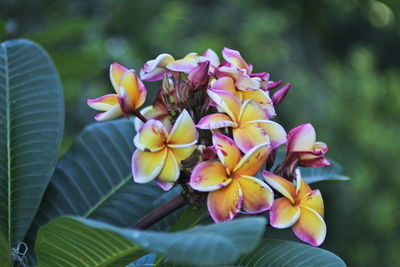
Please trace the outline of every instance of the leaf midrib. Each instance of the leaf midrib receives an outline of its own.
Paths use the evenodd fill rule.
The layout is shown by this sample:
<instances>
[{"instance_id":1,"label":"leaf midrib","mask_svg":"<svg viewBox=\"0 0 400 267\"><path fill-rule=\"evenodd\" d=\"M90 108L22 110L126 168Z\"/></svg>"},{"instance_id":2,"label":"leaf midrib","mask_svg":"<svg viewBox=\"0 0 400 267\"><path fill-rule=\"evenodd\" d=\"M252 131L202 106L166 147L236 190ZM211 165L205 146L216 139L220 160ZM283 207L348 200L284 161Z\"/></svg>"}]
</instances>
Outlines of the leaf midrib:
<instances>
[{"instance_id":1,"label":"leaf midrib","mask_svg":"<svg viewBox=\"0 0 400 267\"><path fill-rule=\"evenodd\" d=\"M12 213L11 206L11 199L12 195L11 186L11 153L10 146L11 148L10 117L11 119L10 110L10 98L9 77L7 48L5 44L1 44L3 50L4 56L4 60L5 82L5 86L6 118L6 138L7 160L7 185L8 193L7 191L8 223L8 236L7 238L10 245L11 243L11 211Z\"/></svg>"},{"instance_id":2,"label":"leaf midrib","mask_svg":"<svg viewBox=\"0 0 400 267\"><path fill-rule=\"evenodd\" d=\"M120 183L116 186L114 187L105 195L91 208L85 213L84 217L88 217L89 216L102 204L111 197L114 193L125 185L131 178L132 180L132 175L128 175L123 179L122 179Z\"/></svg>"}]
</instances>

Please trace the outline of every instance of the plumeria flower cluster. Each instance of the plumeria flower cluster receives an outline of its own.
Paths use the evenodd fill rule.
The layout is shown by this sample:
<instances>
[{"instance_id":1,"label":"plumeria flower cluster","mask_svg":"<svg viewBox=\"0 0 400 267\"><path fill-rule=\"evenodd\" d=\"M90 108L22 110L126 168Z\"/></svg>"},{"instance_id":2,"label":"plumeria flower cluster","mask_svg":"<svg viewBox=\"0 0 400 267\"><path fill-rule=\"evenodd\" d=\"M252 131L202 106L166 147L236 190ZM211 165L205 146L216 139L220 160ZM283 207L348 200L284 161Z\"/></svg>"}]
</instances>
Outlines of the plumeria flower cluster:
<instances>
[{"instance_id":1,"label":"plumeria flower cluster","mask_svg":"<svg viewBox=\"0 0 400 267\"><path fill-rule=\"evenodd\" d=\"M240 214L269 214L271 227L284 228L292 227L295 235L302 240L317 247L324 241L326 230L324 219L324 206L320 192L312 189L301 176L298 167L322 167L329 166L329 161L324 157L328 149L325 143L317 142L315 130L311 124L305 124L298 126L287 133L283 127L273 119L277 116L276 109L289 91L291 84L282 85L282 81L272 81L268 72L254 73L252 65L246 62L239 52L225 47L222 51L223 62L213 50L209 49L202 54L190 53L181 59L176 59L168 54L162 54L144 64L138 75L136 71L114 63L110 66L110 79L116 93L88 100L88 105L94 109L103 111L94 118L99 121L110 120L122 115L126 117L133 115L136 134L133 139L136 148L132 157L132 170L133 178L136 183L146 183L154 181L167 191L177 185L181 185L186 198L192 205L200 205L204 202L213 220L219 222L231 220ZM152 104L139 110L145 101L147 90L142 81L159 82L160 88ZM274 164L278 149L284 146L286 156L284 161ZM271 170L273 165L278 166Z\"/></svg>"}]
</instances>

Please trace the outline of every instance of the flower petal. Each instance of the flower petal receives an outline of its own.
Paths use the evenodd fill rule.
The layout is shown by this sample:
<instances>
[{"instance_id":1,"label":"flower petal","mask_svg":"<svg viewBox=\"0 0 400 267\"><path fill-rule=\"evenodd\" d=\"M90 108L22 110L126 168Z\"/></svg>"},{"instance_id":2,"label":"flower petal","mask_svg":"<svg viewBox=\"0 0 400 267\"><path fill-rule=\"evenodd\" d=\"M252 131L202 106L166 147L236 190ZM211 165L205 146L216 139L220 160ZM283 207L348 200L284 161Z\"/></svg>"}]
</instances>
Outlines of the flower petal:
<instances>
[{"instance_id":1,"label":"flower petal","mask_svg":"<svg viewBox=\"0 0 400 267\"><path fill-rule=\"evenodd\" d=\"M128 70L122 75L118 85L119 85L120 88L124 88L129 97L130 101L129 103L125 103L131 108L136 109L140 107L144 102L147 94L147 91L145 87L141 81L137 76L135 71L133 70Z\"/></svg>"},{"instance_id":2,"label":"flower petal","mask_svg":"<svg viewBox=\"0 0 400 267\"><path fill-rule=\"evenodd\" d=\"M151 119L146 122L140 129L136 135L134 139L134 143L136 147L140 150L149 152L153 152L158 151L164 148L166 140L168 135L166 130L164 126L160 121Z\"/></svg>"},{"instance_id":3,"label":"flower petal","mask_svg":"<svg viewBox=\"0 0 400 267\"><path fill-rule=\"evenodd\" d=\"M257 77L252 78L247 74L245 70L239 69L238 70L238 77L235 83L235 85L239 90L248 91L252 91L260 89L261 84L261 80Z\"/></svg>"},{"instance_id":4,"label":"flower petal","mask_svg":"<svg viewBox=\"0 0 400 267\"><path fill-rule=\"evenodd\" d=\"M297 174L296 179L296 197L299 201L301 199L306 195L312 191L312 190L308 184L307 184L303 178L301 178L300 174Z\"/></svg>"},{"instance_id":5,"label":"flower petal","mask_svg":"<svg viewBox=\"0 0 400 267\"><path fill-rule=\"evenodd\" d=\"M87 99L87 105L93 109L101 111L107 111L111 109L114 105L119 105L118 99L118 95L114 94L109 94L93 99Z\"/></svg>"},{"instance_id":6,"label":"flower petal","mask_svg":"<svg viewBox=\"0 0 400 267\"><path fill-rule=\"evenodd\" d=\"M298 220L300 216L301 212L300 208L296 206L292 206L294 205L286 198L282 197L275 200L269 213L270 219L270 224L275 228L281 229L289 227L295 224Z\"/></svg>"},{"instance_id":7,"label":"flower petal","mask_svg":"<svg viewBox=\"0 0 400 267\"><path fill-rule=\"evenodd\" d=\"M180 166L181 166L182 161L186 159L193 154L193 152L197 149L197 145L189 145L191 146L180 148L169 148L173 153Z\"/></svg>"},{"instance_id":8,"label":"flower petal","mask_svg":"<svg viewBox=\"0 0 400 267\"><path fill-rule=\"evenodd\" d=\"M267 183L276 190L288 199L290 200L290 202L294 204L295 202L296 193L296 189L294 185L290 182L284 178L265 170L262 170L262 175Z\"/></svg>"},{"instance_id":9,"label":"flower petal","mask_svg":"<svg viewBox=\"0 0 400 267\"><path fill-rule=\"evenodd\" d=\"M287 136L286 132L283 127L279 124L273 121L267 120L263 120L265 121L258 121L258 123L264 130L267 134L269 138L271 146L272 150L273 149L287 142Z\"/></svg>"},{"instance_id":10,"label":"flower petal","mask_svg":"<svg viewBox=\"0 0 400 267\"><path fill-rule=\"evenodd\" d=\"M142 106L146 99L147 94L147 90L145 86L138 76L135 73L136 79L136 80L139 90L139 94L135 102L134 103L135 109L137 109Z\"/></svg>"},{"instance_id":11,"label":"flower petal","mask_svg":"<svg viewBox=\"0 0 400 267\"><path fill-rule=\"evenodd\" d=\"M167 74L169 78L170 74L171 75L165 67L158 67L154 68L151 72L147 72L143 71L143 66L140 72L140 78L145 81L149 81L149 82L162 80L164 78L164 74Z\"/></svg>"},{"instance_id":12,"label":"flower petal","mask_svg":"<svg viewBox=\"0 0 400 267\"><path fill-rule=\"evenodd\" d=\"M312 151L300 151L298 152L302 152L299 158L302 160L314 159L318 157L322 156L326 154L328 150L328 146L325 143L321 142L315 142Z\"/></svg>"},{"instance_id":13,"label":"flower petal","mask_svg":"<svg viewBox=\"0 0 400 267\"><path fill-rule=\"evenodd\" d=\"M249 122L263 120L268 120L268 117L266 113L261 109L259 105L256 104L253 100L249 99L243 103L243 104L240 111L239 121L239 125L243 125Z\"/></svg>"},{"instance_id":14,"label":"flower petal","mask_svg":"<svg viewBox=\"0 0 400 267\"><path fill-rule=\"evenodd\" d=\"M215 51L214 51L211 49L207 49L202 55L205 59L206 60L210 61L211 68L211 72L212 71L220 65L220 61L218 56Z\"/></svg>"},{"instance_id":15,"label":"flower petal","mask_svg":"<svg viewBox=\"0 0 400 267\"><path fill-rule=\"evenodd\" d=\"M96 121L104 121L114 119L122 115L122 112L119 104L117 105L112 106L112 108L105 112L99 113L94 117Z\"/></svg>"},{"instance_id":16,"label":"flower petal","mask_svg":"<svg viewBox=\"0 0 400 267\"><path fill-rule=\"evenodd\" d=\"M110 79L112 84L114 88L118 95L120 93L118 84L122 76L128 69L121 65L117 63L112 63L110 66L109 73Z\"/></svg>"},{"instance_id":17,"label":"flower petal","mask_svg":"<svg viewBox=\"0 0 400 267\"><path fill-rule=\"evenodd\" d=\"M241 157L241 153L232 139L220 133L216 132L215 131L212 138L213 144L215 148L219 159L224 166L227 170L229 174L231 173L236 166L239 161Z\"/></svg>"},{"instance_id":18,"label":"flower petal","mask_svg":"<svg viewBox=\"0 0 400 267\"><path fill-rule=\"evenodd\" d=\"M241 92L243 96L243 101L248 100L246 99L251 99L262 108L264 112L266 112L268 118L275 117L276 115L275 109L273 103L268 94L268 93L260 89L259 89L255 91L241 91Z\"/></svg>"},{"instance_id":19,"label":"flower petal","mask_svg":"<svg viewBox=\"0 0 400 267\"><path fill-rule=\"evenodd\" d=\"M300 206L301 214L299 219L293 227L293 231L296 236L303 241L310 244L314 246L318 246L322 244L326 236L326 226L324 221L322 217L315 211L306 207Z\"/></svg>"},{"instance_id":20,"label":"flower petal","mask_svg":"<svg viewBox=\"0 0 400 267\"><path fill-rule=\"evenodd\" d=\"M183 110L179 116L176 120L172 129L171 130L169 137L167 141L169 146L172 147L172 145L189 144L195 144L197 141L198 137L198 133L196 129L196 127L192 119L189 114L186 110Z\"/></svg>"},{"instance_id":21,"label":"flower petal","mask_svg":"<svg viewBox=\"0 0 400 267\"><path fill-rule=\"evenodd\" d=\"M220 222L232 220L240 210L243 199L242 191L238 182L233 180L229 185L225 187L215 191L213 191L208 194L207 203L208 209L211 216L215 222Z\"/></svg>"},{"instance_id":22,"label":"flower petal","mask_svg":"<svg viewBox=\"0 0 400 267\"><path fill-rule=\"evenodd\" d=\"M236 143L240 150L246 153L254 147L260 144L269 144L270 142L268 135L260 123L248 123L238 128L234 128L232 131L234 139Z\"/></svg>"},{"instance_id":23,"label":"flower petal","mask_svg":"<svg viewBox=\"0 0 400 267\"><path fill-rule=\"evenodd\" d=\"M224 90L228 91L237 97L239 97L237 93L237 91L235 87L234 82L230 77L223 77L221 78L220 78L213 84L211 89Z\"/></svg>"},{"instance_id":24,"label":"flower petal","mask_svg":"<svg viewBox=\"0 0 400 267\"><path fill-rule=\"evenodd\" d=\"M157 177L160 180L164 182L175 182L179 177L180 172L180 168L176 158L175 157L170 149L168 149L167 155L164 166L160 173Z\"/></svg>"},{"instance_id":25,"label":"flower petal","mask_svg":"<svg viewBox=\"0 0 400 267\"><path fill-rule=\"evenodd\" d=\"M198 57L197 53L189 53L183 58L172 62L167 65L166 68L172 71L179 72L183 72L187 73L195 67L197 66L198 60L199 57Z\"/></svg>"},{"instance_id":26,"label":"flower petal","mask_svg":"<svg viewBox=\"0 0 400 267\"><path fill-rule=\"evenodd\" d=\"M133 178L135 182L140 183L146 183L152 180L158 176L164 166L168 150L164 149L156 152L144 152L137 149L134 153L132 157L132 168Z\"/></svg>"},{"instance_id":27,"label":"flower petal","mask_svg":"<svg viewBox=\"0 0 400 267\"><path fill-rule=\"evenodd\" d=\"M192 172L189 185L194 189L198 191L202 191L206 192L211 191L218 190L228 185L232 180L232 179L228 177L225 169L221 163L217 161L206 161L196 165Z\"/></svg>"},{"instance_id":28,"label":"flower petal","mask_svg":"<svg viewBox=\"0 0 400 267\"><path fill-rule=\"evenodd\" d=\"M229 92L225 90L209 89L207 92L211 99L232 119L232 121L237 122L238 120L241 106L241 102L240 101L236 96Z\"/></svg>"},{"instance_id":29,"label":"flower petal","mask_svg":"<svg viewBox=\"0 0 400 267\"><path fill-rule=\"evenodd\" d=\"M228 66L224 65L217 68L216 68L214 72L217 77L217 78L228 77L232 78L235 81L237 81L239 73L238 72L238 68L234 66Z\"/></svg>"},{"instance_id":30,"label":"flower petal","mask_svg":"<svg viewBox=\"0 0 400 267\"><path fill-rule=\"evenodd\" d=\"M287 152L300 151L310 151L312 150L316 140L316 134L314 129L312 125L308 123L308 124L299 125L293 129L288 133L288 138L287 136L288 142L286 148L287 154L289 153Z\"/></svg>"},{"instance_id":31,"label":"flower petal","mask_svg":"<svg viewBox=\"0 0 400 267\"><path fill-rule=\"evenodd\" d=\"M225 47L222 51L223 58L228 62L237 67L238 68L245 69L243 70L249 71L249 66L241 56L239 52L235 50Z\"/></svg>"},{"instance_id":32,"label":"flower petal","mask_svg":"<svg viewBox=\"0 0 400 267\"><path fill-rule=\"evenodd\" d=\"M168 114L164 111L160 109L156 108L152 106L148 106L139 111L147 120L153 119L158 120L162 122L168 133L172 127L171 123L168 117ZM136 132L138 132L144 123L138 118L136 116L134 119L134 123Z\"/></svg>"},{"instance_id":33,"label":"flower petal","mask_svg":"<svg viewBox=\"0 0 400 267\"><path fill-rule=\"evenodd\" d=\"M234 170L233 171L235 176L245 175L252 176L257 173L260 169L265 163L271 151L269 145L265 144L261 144L254 147L245 154L241 159Z\"/></svg>"},{"instance_id":34,"label":"flower petal","mask_svg":"<svg viewBox=\"0 0 400 267\"><path fill-rule=\"evenodd\" d=\"M211 114L206 116L201 119L200 120L196 126L197 128L202 129L217 129L227 127L233 127L237 126L237 124L231 120L231 119L228 115L220 113L214 113L216 114Z\"/></svg>"},{"instance_id":35,"label":"flower petal","mask_svg":"<svg viewBox=\"0 0 400 267\"><path fill-rule=\"evenodd\" d=\"M168 191L173 187L174 183L169 182L165 182L160 180L156 178L155 181L164 191Z\"/></svg>"},{"instance_id":36,"label":"flower petal","mask_svg":"<svg viewBox=\"0 0 400 267\"><path fill-rule=\"evenodd\" d=\"M320 192L317 188L316 190L313 190L307 194L302 197L299 201L299 205L302 206L309 208L315 211L323 218L324 216L324 205L321 193Z\"/></svg>"},{"instance_id":37,"label":"flower petal","mask_svg":"<svg viewBox=\"0 0 400 267\"><path fill-rule=\"evenodd\" d=\"M153 81L162 80L164 75L167 71L165 68L168 64L174 61L174 59L171 55L167 54L160 54L157 58L146 62L141 69L140 74L141 79L145 80L146 81Z\"/></svg>"},{"instance_id":38,"label":"flower petal","mask_svg":"<svg viewBox=\"0 0 400 267\"><path fill-rule=\"evenodd\" d=\"M305 160L301 159L298 163L299 166L308 167L318 168L330 166L331 165L330 162L324 157L322 156L311 159L307 159Z\"/></svg>"},{"instance_id":39,"label":"flower petal","mask_svg":"<svg viewBox=\"0 0 400 267\"><path fill-rule=\"evenodd\" d=\"M243 193L243 201L242 205L244 210L249 213L260 213L270 209L273 203L274 199L274 194L269 186L259 179L249 176L242 175L236 179L239 183Z\"/></svg>"},{"instance_id":40,"label":"flower petal","mask_svg":"<svg viewBox=\"0 0 400 267\"><path fill-rule=\"evenodd\" d=\"M315 142L314 147L313 145L313 150L316 151L320 151L324 154L326 154L328 151L328 145L327 147L326 143L322 142Z\"/></svg>"}]
</instances>

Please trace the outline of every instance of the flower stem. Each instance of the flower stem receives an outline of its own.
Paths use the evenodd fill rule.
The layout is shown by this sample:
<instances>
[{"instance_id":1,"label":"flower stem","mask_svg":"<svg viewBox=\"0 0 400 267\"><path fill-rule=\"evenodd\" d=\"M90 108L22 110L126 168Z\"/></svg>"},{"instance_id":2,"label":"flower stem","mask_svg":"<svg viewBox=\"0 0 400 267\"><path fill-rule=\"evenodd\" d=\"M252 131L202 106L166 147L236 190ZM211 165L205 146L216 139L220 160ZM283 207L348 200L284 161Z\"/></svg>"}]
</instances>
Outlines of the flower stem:
<instances>
[{"instance_id":1,"label":"flower stem","mask_svg":"<svg viewBox=\"0 0 400 267\"><path fill-rule=\"evenodd\" d=\"M170 201L159 207L155 209L142 218L130 227L130 228L137 229L146 229L153 225L168 215L180 208L188 204L187 200L180 194Z\"/></svg>"},{"instance_id":2,"label":"flower stem","mask_svg":"<svg viewBox=\"0 0 400 267\"><path fill-rule=\"evenodd\" d=\"M137 117L144 123L148 122L147 121L147 119L136 109L131 113Z\"/></svg>"}]
</instances>

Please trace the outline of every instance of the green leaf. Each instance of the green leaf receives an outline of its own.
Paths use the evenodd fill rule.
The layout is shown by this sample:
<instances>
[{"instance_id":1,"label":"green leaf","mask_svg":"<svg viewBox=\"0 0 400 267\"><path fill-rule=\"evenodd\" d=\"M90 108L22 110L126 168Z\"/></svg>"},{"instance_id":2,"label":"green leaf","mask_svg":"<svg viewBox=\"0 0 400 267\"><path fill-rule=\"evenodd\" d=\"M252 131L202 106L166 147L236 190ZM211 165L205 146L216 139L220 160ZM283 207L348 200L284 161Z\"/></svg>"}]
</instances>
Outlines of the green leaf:
<instances>
[{"instance_id":1,"label":"green leaf","mask_svg":"<svg viewBox=\"0 0 400 267\"><path fill-rule=\"evenodd\" d=\"M184 230L189 229L194 227L200 223L206 218L209 216L208 211L206 207L196 208L189 207L183 211L176 220L175 224L171 227L170 232L175 232ZM154 261L154 263L156 266L162 262L163 261L163 257L159 255L158 255Z\"/></svg>"},{"instance_id":2,"label":"green leaf","mask_svg":"<svg viewBox=\"0 0 400 267\"><path fill-rule=\"evenodd\" d=\"M306 181L306 182L310 184L323 181L329 181L333 180L338 181L347 181L351 179L343 175L342 176L343 170L339 163L331 159L328 159L332 166L320 168L304 167L299 168L301 172L302 176ZM271 170L273 170L280 164L285 160L286 155L284 149L279 149L275 161ZM263 178L260 171L256 176L263 180Z\"/></svg>"},{"instance_id":3,"label":"green leaf","mask_svg":"<svg viewBox=\"0 0 400 267\"><path fill-rule=\"evenodd\" d=\"M347 177L342 175L342 167L336 162L330 159L329 160L332 166L320 168L300 168L302 176L306 182L310 184L316 182L333 180L340 181L347 181L350 179Z\"/></svg>"},{"instance_id":4,"label":"green leaf","mask_svg":"<svg viewBox=\"0 0 400 267\"><path fill-rule=\"evenodd\" d=\"M14 40L1 43L0 48L0 204L0 229L11 246L15 246L18 242L22 241L34 217L46 188L53 173L62 136L64 121L64 108L62 88L58 74L48 54L39 46L31 41L23 40Z\"/></svg>"},{"instance_id":5,"label":"green leaf","mask_svg":"<svg viewBox=\"0 0 400 267\"><path fill-rule=\"evenodd\" d=\"M154 209L175 196L179 193L179 188L166 193L154 183L142 184L134 183L131 173L131 157L134 150L133 139L135 132L132 120L124 119L92 124L84 129L82 133L78 136L69 152L61 159L45 194L37 215L30 230L27 241L31 252L38 228L53 218L62 215L76 215L101 220L119 226L129 226ZM167 218L156 225L157 229L163 229L172 223Z\"/></svg>"},{"instance_id":6,"label":"green leaf","mask_svg":"<svg viewBox=\"0 0 400 267\"><path fill-rule=\"evenodd\" d=\"M180 216L176 219L176 223L171 227L170 231L173 232L179 231L187 229L192 228L201 222L202 220L208 216L208 211L206 207L203 207L195 209L191 207L188 207L187 209L180 214Z\"/></svg>"},{"instance_id":7,"label":"green leaf","mask_svg":"<svg viewBox=\"0 0 400 267\"><path fill-rule=\"evenodd\" d=\"M265 218L259 217L245 218L223 223L204 226L198 226L186 231L171 233L166 233L150 231L142 231L117 227L101 222L89 219L74 217L60 217L53 220L40 229L36 248L39 266L60 266L68 262L72 266L121 266L128 263L144 254L142 248L149 252L160 254L169 260L180 263L209 265L214 264L228 264L236 261L242 254L247 253L254 249L262 236L266 222Z\"/></svg>"},{"instance_id":8,"label":"green leaf","mask_svg":"<svg viewBox=\"0 0 400 267\"><path fill-rule=\"evenodd\" d=\"M7 240L6 240L2 234L0 234L0 263L1 263L5 266L12 266L11 254L11 250Z\"/></svg>"},{"instance_id":9,"label":"green leaf","mask_svg":"<svg viewBox=\"0 0 400 267\"><path fill-rule=\"evenodd\" d=\"M265 239L250 253L243 257L237 262L237 266L252 266L256 267L261 266L279 267L284 266L296 267L305 266L309 267L332 266L346 266L342 259L330 252L319 248L295 242L289 241Z\"/></svg>"}]
</instances>

